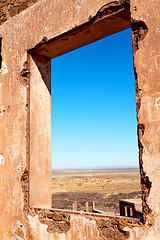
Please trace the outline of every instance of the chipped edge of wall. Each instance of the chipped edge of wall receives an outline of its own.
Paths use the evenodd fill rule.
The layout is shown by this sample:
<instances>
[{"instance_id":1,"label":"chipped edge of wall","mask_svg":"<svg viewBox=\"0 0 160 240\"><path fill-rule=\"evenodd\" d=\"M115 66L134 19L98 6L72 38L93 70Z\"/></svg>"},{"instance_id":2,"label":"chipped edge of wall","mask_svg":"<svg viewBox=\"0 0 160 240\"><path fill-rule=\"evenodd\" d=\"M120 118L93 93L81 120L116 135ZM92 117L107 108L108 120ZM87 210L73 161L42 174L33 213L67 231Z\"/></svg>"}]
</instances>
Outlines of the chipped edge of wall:
<instances>
[{"instance_id":1,"label":"chipped edge of wall","mask_svg":"<svg viewBox=\"0 0 160 240\"><path fill-rule=\"evenodd\" d=\"M4 153L0 153L0 165L4 165L5 161L3 154Z\"/></svg>"},{"instance_id":2,"label":"chipped edge of wall","mask_svg":"<svg viewBox=\"0 0 160 240\"><path fill-rule=\"evenodd\" d=\"M1 73L2 63L2 53L1 55L2 49L2 36L0 34L0 71Z\"/></svg>"},{"instance_id":3,"label":"chipped edge of wall","mask_svg":"<svg viewBox=\"0 0 160 240\"><path fill-rule=\"evenodd\" d=\"M11 240L26 240L26 232L25 228L22 223L18 220L17 219L12 229L11 234Z\"/></svg>"},{"instance_id":4,"label":"chipped edge of wall","mask_svg":"<svg viewBox=\"0 0 160 240\"><path fill-rule=\"evenodd\" d=\"M139 227L143 225L142 224L140 221L138 223L138 219L130 218L117 218L119 217L111 218L107 218L100 217L102 218L96 218L96 220L100 234L100 235L102 238L103 239L107 239L104 237L110 237L110 239L118 239L116 240L123 239L129 239L130 235L130 231L129 230L135 227Z\"/></svg>"},{"instance_id":5,"label":"chipped edge of wall","mask_svg":"<svg viewBox=\"0 0 160 240\"><path fill-rule=\"evenodd\" d=\"M143 123L139 123L138 114L139 111L141 107L141 91L142 91L139 87L138 80L138 76L136 70L136 66L134 66L135 83L136 95L136 102L137 120L138 124L137 131L138 138L139 154L139 163L141 180L142 198L143 219L143 224L144 222L145 224L147 215L152 212L148 204L147 203L147 199L149 195L152 184L145 172L143 166L143 145L141 141L142 137L144 134L145 130L145 126ZM133 58L134 60L134 56L139 49L139 41L143 41L146 36L148 32L148 28L146 24L141 20L137 20L131 19L132 37Z\"/></svg>"},{"instance_id":6,"label":"chipped edge of wall","mask_svg":"<svg viewBox=\"0 0 160 240\"><path fill-rule=\"evenodd\" d=\"M21 183L23 195L24 203L23 209L25 213L28 212L29 208L29 176L30 158L30 68L30 57L27 53L27 60L28 61L24 62L24 67L20 73L20 81L26 88L27 86L27 90L26 109L27 113L26 126L26 166L24 171L22 174L21 179Z\"/></svg>"},{"instance_id":7,"label":"chipped edge of wall","mask_svg":"<svg viewBox=\"0 0 160 240\"><path fill-rule=\"evenodd\" d=\"M130 0L122 0L120 1L114 1L109 3L105 5L100 8L95 16L90 18L90 23L95 22L102 19L107 16L111 16L111 15L119 12L120 11L128 8L129 10L130 6Z\"/></svg>"},{"instance_id":8,"label":"chipped edge of wall","mask_svg":"<svg viewBox=\"0 0 160 240\"><path fill-rule=\"evenodd\" d=\"M28 61L24 62L22 72L21 70L20 76L20 80L22 84L23 85L27 87L29 87L30 72L29 67L29 57L27 54L27 60Z\"/></svg>"},{"instance_id":9,"label":"chipped edge of wall","mask_svg":"<svg viewBox=\"0 0 160 240\"><path fill-rule=\"evenodd\" d=\"M0 73L4 74L8 73L8 71L6 63L1 60L3 60L2 55L2 37L0 34Z\"/></svg>"}]
</instances>

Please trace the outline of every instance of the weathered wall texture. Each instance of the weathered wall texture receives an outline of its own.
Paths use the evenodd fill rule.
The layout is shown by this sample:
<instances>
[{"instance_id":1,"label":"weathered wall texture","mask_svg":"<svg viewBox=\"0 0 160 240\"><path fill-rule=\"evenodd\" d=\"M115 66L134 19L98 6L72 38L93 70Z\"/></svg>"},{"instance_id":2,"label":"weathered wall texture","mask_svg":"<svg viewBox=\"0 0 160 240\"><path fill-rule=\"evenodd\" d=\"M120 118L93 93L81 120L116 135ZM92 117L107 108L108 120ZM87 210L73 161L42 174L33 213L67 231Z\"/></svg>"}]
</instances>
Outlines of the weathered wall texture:
<instances>
[{"instance_id":1,"label":"weathered wall texture","mask_svg":"<svg viewBox=\"0 0 160 240\"><path fill-rule=\"evenodd\" d=\"M160 239L160 192L159 188L160 174L160 66L160 30L159 26L160 18L160 5L159 0L130 0L130 6L128 1L116 1L111 3L107 0L97 0L93 1L87 0L50 0L30 1L13 1L2 0L0 4L0 126L0 240L25 240L47 240L58 239L71 240L132 239L143 240ZM50 186L51 182L50 159L50 58L71 50L100 38L129 27L131 22L132 30L137 106L138 129L140 156L140 167L143 197L143 223L136 219L110 217L73 213L49 209L50 201ZM45 189L45 176L49 187ZM131 19L128 18L129 8L131 13ZM43 182L43 189L39 188ZM82 44L82 35L85 40ZM46 133L43 132L48 125ZM84 31L80 30L83 25ZM41 207L49 207L45 209Z\"/></svg>"},{"instance_id":2,"label":"weathered wall texture","mask_svg":"<svg viewBox=\"0 0 160 240\"><path fill-rule=\"evenodd\" d=\"M10 17L12 17L16 15L28 7L32 6L32 5L38 1L39 0L1 0L0 3L0 24L5 21Z\"/></svg>"}]
</instances>

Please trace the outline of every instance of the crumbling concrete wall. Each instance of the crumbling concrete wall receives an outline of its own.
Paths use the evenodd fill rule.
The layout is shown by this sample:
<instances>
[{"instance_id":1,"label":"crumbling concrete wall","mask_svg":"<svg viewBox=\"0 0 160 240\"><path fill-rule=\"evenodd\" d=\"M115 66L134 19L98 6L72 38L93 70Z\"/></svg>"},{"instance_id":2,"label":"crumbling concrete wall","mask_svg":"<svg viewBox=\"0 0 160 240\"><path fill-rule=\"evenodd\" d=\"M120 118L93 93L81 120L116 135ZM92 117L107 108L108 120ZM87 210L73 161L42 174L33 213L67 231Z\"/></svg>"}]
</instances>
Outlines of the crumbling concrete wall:
<instances>
[{"instance_id":1,"label":"crumbling concrete wall","mask_svg":"<svg viewBox=\"0 0 160 240\"><path fill-rule=\"evenodd\" d=\"M160 19L159 15L160 7L159 0L150 1L144 0L136 0L126 1L95 0L94 2L89 0L70 1L52 0L41 0L35 3L37 1L1 1L0 7L0 123L0 240L19 239L36 240L63 239L67 240L98 239L159 239L160 233L160 193L159 189L160 169L160 147L159 143L160 137L160 83L159 78L160 60L159 25ZM50 132L43 134L43 127L50 122L49 110L50 106L50 82L49 63L51 58L85 44L127 28L130 22L132 28L137 110L140 157L140 168L143 197L143 223L136 219L109 217L74 213L49 209L49 197L46 204L47 208L43 208L45 197L41 198L41 204L35 194L33 181L35 175L43 177L34 183L36 187L40 192L40 185L45 176L49 180L48 185L50 185L51 172L47 171L51 162L47 162L51 152L45 147L46 152L41 150L44 138L48 135L47 141L50 146ZM36 155L32 135L39 136L37 117L41 119L41 137L36 144L40 154ZM40 104L35 96L36 90L44 104ZM50 188L46 188L45 193L50 195ZM91 34L85 37L89 28ZM129 8L132 16L128 19ZM51 49L57 51L55 56ZM41 166L42 160L44 161L42 170ZM82 43L82 37L86 40ZM30 8L28 4L33 4Z\"/></svg>"}]
</instances>

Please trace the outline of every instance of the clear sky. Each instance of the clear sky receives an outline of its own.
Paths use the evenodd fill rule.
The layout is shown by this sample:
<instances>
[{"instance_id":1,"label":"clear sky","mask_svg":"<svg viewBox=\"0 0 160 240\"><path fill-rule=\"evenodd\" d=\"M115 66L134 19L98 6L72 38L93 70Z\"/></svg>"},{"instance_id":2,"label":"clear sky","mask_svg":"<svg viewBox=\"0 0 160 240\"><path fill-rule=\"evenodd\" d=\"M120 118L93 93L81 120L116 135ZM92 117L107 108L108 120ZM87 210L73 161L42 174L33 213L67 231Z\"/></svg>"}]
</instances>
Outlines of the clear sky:
<instances>
[{"instance_id":1,"label":"clear sky","mask_svg":"<svg viewBox=\"0 0 160 240\"><path fill-rule=\"evenodd\" d=\"M77 168L100 168L123 167L138 167L138 154L137 131L136 112L135 89L133 67L133 63L131 35L131 28L121 32L61 56L53 59L51 71L52 77L52 89L51 93L52 97L52 169Z\"/></svg>"}]
</instances>

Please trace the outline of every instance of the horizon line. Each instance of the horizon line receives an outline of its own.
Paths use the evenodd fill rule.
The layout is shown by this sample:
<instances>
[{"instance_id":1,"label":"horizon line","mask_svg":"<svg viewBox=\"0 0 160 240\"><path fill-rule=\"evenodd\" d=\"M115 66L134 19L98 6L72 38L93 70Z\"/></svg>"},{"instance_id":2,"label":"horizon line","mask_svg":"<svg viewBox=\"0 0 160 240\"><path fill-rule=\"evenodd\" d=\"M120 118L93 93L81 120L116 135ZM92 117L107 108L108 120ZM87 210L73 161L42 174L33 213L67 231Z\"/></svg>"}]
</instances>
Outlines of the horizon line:
<instances>
[{"instance_id":1,"label":"horizon line","mask_svg":"<svg viewBox=\"0 0 160 240\"><path fill-rule=\"evenodd\" d=\"M79 167L75 168L77 167L73 168L52 168L52 171L63 171L67 170L67 171L69 170L74 171L78 170L85 171L90 170L88 171L101 170L120 170L127 169L125 170L129 169L127 170L132 169L139 169L139 166L129 166L121 167L117 166L119 167L107 167L109 168L105 167L91 167L93 168L89 167L85 167L83 168Z\"/></svg>"}]
</instances>

